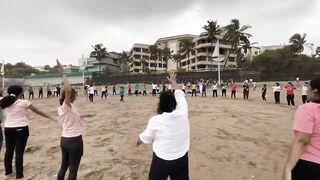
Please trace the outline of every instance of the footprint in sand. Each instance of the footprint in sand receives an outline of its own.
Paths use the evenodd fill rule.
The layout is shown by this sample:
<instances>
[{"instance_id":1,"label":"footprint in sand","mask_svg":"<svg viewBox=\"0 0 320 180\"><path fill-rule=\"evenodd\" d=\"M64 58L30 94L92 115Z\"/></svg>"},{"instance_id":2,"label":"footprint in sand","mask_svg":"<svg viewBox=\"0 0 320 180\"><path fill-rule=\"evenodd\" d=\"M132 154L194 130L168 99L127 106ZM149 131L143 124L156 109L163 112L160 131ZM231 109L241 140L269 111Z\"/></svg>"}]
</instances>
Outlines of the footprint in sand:
<instances>
[{"instance_id":1,"label":"footprint in sand","mask_svg":"<svg viewBox=\"0 0 320 180\"><path fill-rule=\"evenodd\" d=\"M47 151L47 153L51 154L55 153L59 151L59 146L53 146L55 147L50 147Z\"/></svg>"},{"instance_id":2,"label":"footprint in sand","mask_svg":"<svg viewBox=\"0 0 320 180\"><path fill-rule=\"evenodd\" d=\"M41 147L37 146L33 146L26 148L25 152L28 153L33 153L41 149Z\"/></svg>"},{"instance_id":3,"label":"footprint in sand","mask_svg":"<svg viewBox=\"0 0 320 180\"><path fill-rule=\"evenodd\" d=\"M84 179L89 180L98 180L103 178L104 174L102 171L94 171L87 173L84 177Z\"/></svg>"}]
</instances>

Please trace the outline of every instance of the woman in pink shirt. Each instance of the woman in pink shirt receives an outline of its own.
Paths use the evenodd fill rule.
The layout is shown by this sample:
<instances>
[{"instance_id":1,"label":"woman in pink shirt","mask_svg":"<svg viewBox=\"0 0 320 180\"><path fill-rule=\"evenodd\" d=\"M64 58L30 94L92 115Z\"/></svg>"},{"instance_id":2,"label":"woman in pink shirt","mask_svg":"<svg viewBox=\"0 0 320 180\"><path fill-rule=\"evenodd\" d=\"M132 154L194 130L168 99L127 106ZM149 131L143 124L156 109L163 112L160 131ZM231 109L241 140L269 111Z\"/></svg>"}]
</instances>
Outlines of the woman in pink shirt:
<instances>
[{"instance_id":1,"label":"woman in pink shirt","mask_svg":"<svg viewBox=\"0 0 320 180\"><path fill-rule=\"evenodd\" d=\"M284 170L283 176L283 180L320 180L320 77L311 81L308 89L308 93L307 98L311 103L300 105L296 112L296 113L293 125L294 135L294 139L289 157Z\"/></svg>"},{"instance_id":2,"label":"woman in pink shirt","mask_svg":"<svg viewBox=\"0 0 320 180\"><path fill-rule=\"evenodd\" d=\"M237 87L236 83L233 82L232 86L231 87L231 99L232 97L236 98Z\"/></svg>"},{"instance_id":3,"label":"woman in pink shirt","mask_svg":"<svg viewBox=\"0 0 320 180\"><path fill-rule=\"evenodd\" d=\"M58 65L60 65L60 69L63 76L63 82L64 88L61 95L60 101L60 105L61 105L58 109L59 118L63 128L61 140L62 162L57 178L57 180L64 180L65 174L69 167L69 173L68 180L77 180L77 173L83 153L83 145L82 134L84 130L84 126L80 119L80 116L78 110L73 103L76 98L76 90L72 89L65 73L63 66L57 61ZM81 117L90 117L93 115L86 115Z\"/></svg>"},{"instance_id":4,"label":"woman in pink shirt","mask_svg":"<svg viewBox=\"0 0 320 180\"><path fill-rule=\"evenodd\" d=\"M295 88L291 82L289 82L287 86L284 87L287 89L287 102L289 107L291 105L293 109L295 107L294 96L294 90L296 90L296 86Z\"/></svg>"},{"instance_id":5,"label":"woman in pink shirt","mask_svg":"<svg viewBox=\"0 0 320 180\"><path fill-rule=\"evenodd\" d=\"M5 127L4 131L6 144L6 149L4 162L6 179L7 179L13 176L12 166L12 162L15 151L15 161L16 175L16 179L22 179L24 178L23 167L23 160L24 152L27 142L29 134L29 127L28 129L29 121L27 115L29 109L37 114L47 118L53 119L51 117L42 112L32 105L30 101L20 99L23 93L23 88L20 86L10 86L7 91L9 95L1 99L0 103L0 107L5 110L6 118L5 123L4 127ZM31 178L29 177L24 179L29 179Z\"/></svg>"}]
</instances>

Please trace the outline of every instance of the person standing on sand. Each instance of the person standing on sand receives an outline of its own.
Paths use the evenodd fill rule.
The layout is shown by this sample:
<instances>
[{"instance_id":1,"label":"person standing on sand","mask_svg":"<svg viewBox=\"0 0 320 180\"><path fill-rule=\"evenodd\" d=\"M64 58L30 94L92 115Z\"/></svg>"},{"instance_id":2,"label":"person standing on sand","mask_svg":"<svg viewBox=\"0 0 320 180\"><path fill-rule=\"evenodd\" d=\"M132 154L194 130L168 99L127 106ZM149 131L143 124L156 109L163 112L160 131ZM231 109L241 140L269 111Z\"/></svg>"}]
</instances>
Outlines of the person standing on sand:
<instances>
[{"instance_id":1,"label":"person standing on sand","mask_svg":"<svg viewBox=\"0 0 320 180\"><path fill-rule=\"evenodd\" d=\"M92 84L89 89L89 98L90 102L93 102L94 93L94 89Z\"/></svg>"},{"instance_id":2,"label":"person standing on sand","mask_svg":"<svg viewBox=\"0 0 320 180\"><path fill-rule=\"evenodd\" d=\"M317 78L310 81L310 85L308 87L307 99L311 102L309 103L300 105L296 111L296 112L293 124L294 138L288 158L287 162L284 168L282 180L320 180L320 114L320 78Z\"/></svg>"},{"instance_id":3,"label":"person standing on sand","mask_svg":"<svg viewBox=\"0 0 320 180\"><path fill-rule=\"evenodd\" d=\"M139 94L139 84L136 84L135 87L135 93L134 93L137 97Z\"/></svg>"},{"instance_id":4,"label":"person standing on sand","mask_svg":"<svg viewBox=\"0 0 320 180\"><path fill-rule=\"evenodd\" d=\"M266 101L266 96L265 98L267 90L267 85L265 84L263 84L263 87L261 91L262 93L262 97L263 101Z\"/></svg>"},{"instance_id":5,"label":"person standing on sand","mask_svg":"<svg viewBox=\"0 0 320 180\"><path fill-rule=\"evenodd\" d=\"M101 99L103 99L103 96L106 100L107 98L107 96L106 87L102 85L101 88Z\"/></svg>"},{"instance_id":6,"label":"person standing on sand","mask_svg":"<svg viewBox=\"0 0 320 180\"><path fill-rule=\"evenodd\" d=\"M27 142L29 135L29 127L28 129L29 122L27 114L29 110L30 110L39 115L49 119L53 119L52 118L36 108L36 107L32 105L30 101L20 99L23 92L23 87L14 85L16 86L10 86L7 91L9 95L4 97L0 101L0 107L5 110L6 118L4 125L4 132L5 136L6 148L4 163L5 167L5 179L9 179L13 177L12 162L14 154L15 152L15 161L16 175L16 179L31 179L31 177L25 178L23 171L23 161L24 153Z\"/></svg>"},{"instance_id":7,"label":"person standing on sand","mask_svg":"<svg viewBox=\"0 0 320 180\"><path fill-rule=\"evenodd\" d=\"M143 89L144 87L143 92L143 96L147 96L147 85L145 83L144 85Z\"/></svg>"},{"instance_id":8,"label":"person standing on sand","mask_svg":"<svg viewBox=\"0 0 320 180\"><path fill-rule=\"evenodd\" d=\"M275 101L276 104L280 104L280 94L282 89L279 83L276 83L276 86L271 87L273 88L273 89Z\"/></svg>"},{"instance_id":9,"label":"person standing on sand","mask_svg":"<svg viewBox=\"0 0 320 180\"><path fill-rule=\"evenodd\" d=\"M202 83L202 97L205 96L206 98L206 84L204 83Z\"/></svg>"},{"instance_id":10,"label":"person standing on sand","mask_svg":"<svg viewBox=\"0 0 320 180\"><path fill-rule=\"evenodd\" d=\"M302 86L302 101L304 105L306 103L309 102L307 99L308 86L308 82L304 82L304 84Z\"/></svg>"},{"instance_id":11,"label":"person standing on sand","mask_svg":"<svg viewBox=\"0 0 320 180\"><path fill-rule=\"evenodd\" d=\"M114 84L113 89L113 95L116 95L116 86Z\"/></svg>"},{"instance_id":12,"label":"person standing on sand","mask_svg":"<svg viewBox=\"0 0 320 180\"><path fill-rule=\"evenodd\" d=\"M232 97L236 98L237 86L235 82L233 82L231 86L231 98L234 98Z\"/></svg>"},{"instance_id":13,"label":"person standing on sand","mask_svg":"<svg viewBox=\"0 0 320 180\"><path fill-rule=\"evenodd\" d=\"M218 88L218 84L215 82L213 82L212 87L213 97L218 97L218 93L217 92Z\"/></svg>"},{"instance_id":14,"label":"person standing on sand","mask_svg":"<svg viewBox=\"0 0 320 180\"><path fill-rule=\"evenodd\" d=\"M248 100L249 96L249 84L245 83L243 86L243 98L246 100Z\"/></svg>"},{"instance_id":15,"label":"person standing on sand","mask_svg":"<svg viewBox=\"0 0 320 180\"><path fill-rule=\"evenodd\" d=\"M120 89L119 94L120 92L120 102L123 102L124 103L125 90L123 86L121 86Z\"/></svg>"},{"instance_id":16,"label":"person standing on sand","mask_svg":"<svg viewBox=\"0 0 320 180\"><path fill-rule=\"evenodd\" d=\"M39 94L38 98L43 98L43 88L41 87L39 87Z\"/></svg>"},{"instance_id":17,"label":"person standing on sand","mask_svg":"<svg viewBox=\"0 0 320 180\"><path fill-rule=\"evenodd\" d=\"M69 169L69 173L68 180L77 180L77 174L83 153L83 144L82 135L84 130L84 126L80 118L95 116L93 115L86 115L80 116L78 110L74 104L73 104L76 99L76 91L73 89L71 87L63 66L58 60L57 63L60 67L60 71L62 75L64 88L62 92L61 96L59 100L60 107L58 109L58 113L59 119L62 125L62 134L60 142L62 155L62 162L57 176L57 180L64 180L65 175L67 170Z\"/></svg>"},{"instance_id":18,"label":"person standing on sand","mask_svg":"<svg viewBox=\"0 0 320 180\"><path fill-rule=\"evenodd\" d=\"M287 86L284 87L287 89L287 102L289 107L291 105L293 109L295 107L294 94L294 90L296 90L296 86L295 88L291 82L289 82Z\"/></svg>"},{"instance_id":19,"label":"person standing on sand","mask_svg":"<svg viewBox=\"0 0 320 180\"><path fill-rule=\"evenodd\" d=\"M195 93L195 98L197 95L196 83L194 83L196 82L192 83L192 98Z\"/></svg>"},{"instance_id":20,"label":"person standing on sand","mask_svg":"<svg viewBox=\"0 0 320 180\"><path fill-rule=\"evenodd\" d=\"M190 145L190 127L188 117L188 106L184 92L176 88L177 85L176 80L176 76L172 71L167 78L175 90L174 93L167 91L161 93L158 108L158 115L153 116L149 121L146 129L141 133L137 139L137 145L153 143L153 157L149 174L149 180L166 180L169 176L171 180L189 180L189 172L188 153Z\"/></svg>"},{"instance_id":21,"label":"person standing on sand","mask_svg":"<svg viewBox=\"0 0 320 180\"><path fill-rule=\"evenodd\" d=\"M32 101L34 98L34 92L32 86L29 86L28 90L29 94L29 101L32 96Z\"/></svg>"},{"instance_id":22,"label":"person standing on sand","mask_svg":"<svg viewBox=\"0 0 320 180\"><path fill-rule=\"evenodd\" d=\"M226 97L226 92L227 86L224 82L222 85L222 97Z\"/></svg>"}]
</instances>

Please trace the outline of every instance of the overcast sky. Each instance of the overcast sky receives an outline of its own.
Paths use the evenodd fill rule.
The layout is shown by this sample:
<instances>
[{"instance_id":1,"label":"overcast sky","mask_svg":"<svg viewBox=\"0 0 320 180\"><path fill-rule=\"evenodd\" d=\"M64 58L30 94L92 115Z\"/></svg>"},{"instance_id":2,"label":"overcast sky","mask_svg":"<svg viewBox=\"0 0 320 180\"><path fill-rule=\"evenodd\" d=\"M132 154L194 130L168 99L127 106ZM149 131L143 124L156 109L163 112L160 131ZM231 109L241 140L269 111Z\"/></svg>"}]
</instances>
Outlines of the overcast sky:
<instances>
[{"instance_id":1,"label":"overcast sky","mask_svg":"<svg viewBox=\"0 0 320 180\"><path fill-rule=\"evenodd\" d=\"M290 36L296 33L307 33L307 41L315 44L315 46L320 46L320 9L320 1L314 0L223 0L128 0L22 0L0 0L0 61L5 60L6 63L14 63L23 61L34 66L49 64L54 65L57 58L65 64L73 64L78 65L78 60L83 53L87 57L92 50L91 46L98 43L103 43L108 51L122 52L122 50L129 50L135 42L153 44L158 38L182 34L193 34L197 35L203 32L202 28L207 20L217 20L220 25L225 26L234 18L239 18L241 25L251 25L252 42L257 42L261 45L273 45L287 43Z\"/></svg>"}]
</instances>

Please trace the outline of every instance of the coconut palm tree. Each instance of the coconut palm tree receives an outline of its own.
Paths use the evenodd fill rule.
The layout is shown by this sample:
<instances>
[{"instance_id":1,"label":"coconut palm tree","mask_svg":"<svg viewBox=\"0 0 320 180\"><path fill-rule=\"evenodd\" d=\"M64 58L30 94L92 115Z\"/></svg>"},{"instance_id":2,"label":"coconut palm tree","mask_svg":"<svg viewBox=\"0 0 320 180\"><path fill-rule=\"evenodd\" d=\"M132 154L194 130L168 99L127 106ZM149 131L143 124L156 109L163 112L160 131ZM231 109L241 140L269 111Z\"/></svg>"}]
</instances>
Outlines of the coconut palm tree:
<instances>
[{"instance_id":1,"label":"coconut palm tree","mask_svg":"<svg viewBox=\"0 0 320 180\"><path fill-rule=\"evenodd\" d=\"M212 59L213 49L213 43L217 41L217 36L221 34L222 30L220 26L217 23L217 21L209 21L208 19L207 23L209 24L203 26L203 28L205 31L199 36L206 36L207 38L211 43L211 53L210 58L208 54L209 60L211 62L211 66L212 66L213 58Z\"/></svg>"},{"instance_id":2,"label":"coconut palm tree","mask_svg":"<svg viewBox=\"0 0 320 180\"><path fill-rule=\"evenodd\" d=\"M189 56L190 58L190 53L194 51L194 46L195 46L193 42L191 41L193 40L188 39L184 39L180 41L180 53L185 54L186 54L187 58L188 72L190 69L190 61Z\"/></svg>"},{"instance_id":3,"label":"coconut palm tree","mask_svg":"<svg viewBox=\"0 0 320 180\"><path fill-rule=\"evenodd\" d=\"M181 67L181 63L182 57L181 55L178 51L178 53L173 55L172 58L173 62L176 63L177 70L177 72L180 67Z\"/></svg>"},{"instance_id":4,"label":"coconut palm tree","mask_svg":"<svg viewBox=\"0 0 320 180\"><path fill-rule=\"evenodd\" d=\"M315 51L315 56L319 56L320 58L320 46L318 46Z\"/></svg>"},{"instance_id":5,"label":"coconut palm tree","mask_svg":"<svg viewBox=\"0 0 320 180\"><path fill-rule=\"evenodd\" d=\"M226 30L226 34L224 35L224 39L229 42L231 42L231 50L235 52L239 51L238 48L239 44L245 39L248 39L253 36L252 35L248 33L244 32L250 28L252 27L247 25L240 26L240 23L238 19L232 19L230 24L223 28ZM231 53L229 50L228 56L226 59L224 66L225 69Z\"/></svg>"},{"instance_id":6,"label":"coconut palm tree","mask_svg":"<svg viewBox=\"0 0 320 180\"><path fill-rule=\"evenodd\" d=\"M306 33L302 34L302 35L297 33L295 34L294 35L290 37L289 42L290 44L291 42L290 48L293 52L293 53L297 54L301 54L304 50L304 47L306 43Z\"/></svg>"},{"instance_id":7,"label":"coconut palm tree","mask_svg":"<svg viewBox=\"0 0 320 180\"><path fill-rule=\"evenodd\" d=\"M99 66L100 72L102 71L101 66L102 59L106 57L107 52L105 46L104 48L102 42L101 44L97 44L91 47L94 48L94 51L92 51L90 56L95 57L99 62Z\"/></svg>"},{"instance_id":8,"label":"coconut palm tree","mask_svg":"<svg viewBox=\"0 0 320 180\"><path fill-rule=\"evenodd\" d=\"M166 47L167 48L162 49L162 58L164 62L165 60L166 64L166 73L168 69L168 60L172 59L173 55L172 54L173 51L170 51L170 49Z\"/></svg>"},{"instance_id":9,"label":"coconut palm tree","mask_svg":"<svg viewBox=\"0 0 320 180\"><path fill-rule=\"evenodd\" d=\"M159 48L158 48L157 44L153 44L155 45L150 45L149 48L150 56L150 60L155 60L155 74L157 70L157 68L158 60L162 59L162 50Z\"/></svg>"},{"instance_id":10,"label":"coconut palm tree","mask_svg":"<svg viewBox=\"0 0 320 180\"><path fill-rule=\"evenodd\" d=\"M119 61L120 59L120 64L124 64L124 66L126 66L133 61L131 60L133 59L130 59L131 54L129 52L125 51L123 51L120 55Z\"/></svg>"}]
</instances>

